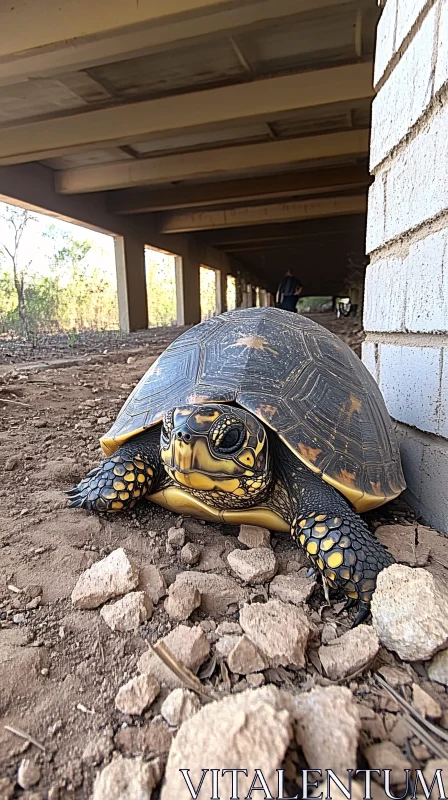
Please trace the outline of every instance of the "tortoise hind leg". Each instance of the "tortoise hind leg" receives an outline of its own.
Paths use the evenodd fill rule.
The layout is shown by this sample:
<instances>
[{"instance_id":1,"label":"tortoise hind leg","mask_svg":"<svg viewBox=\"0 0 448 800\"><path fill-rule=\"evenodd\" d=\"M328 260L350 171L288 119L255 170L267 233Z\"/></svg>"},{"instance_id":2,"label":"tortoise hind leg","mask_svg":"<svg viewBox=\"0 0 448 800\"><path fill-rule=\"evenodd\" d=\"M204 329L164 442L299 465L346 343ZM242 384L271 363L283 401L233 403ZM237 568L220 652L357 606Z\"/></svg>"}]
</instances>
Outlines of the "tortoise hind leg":
<instances>
[{"instance_id":1,"label":"tortoise hind leg","mask_svg":"<svg viewBox=\"0 0 448 800\"><path fill-rule=\"evenodd\" d=\"M133 508L140 499L154 491L162 473L162 467L160 461L159 429L135 437L118 448L115 454L90 471L86 477L75 487L67 492L70 508L84 508L91 511L102 512L115 512Z\"/></svg>"}]
</instances>

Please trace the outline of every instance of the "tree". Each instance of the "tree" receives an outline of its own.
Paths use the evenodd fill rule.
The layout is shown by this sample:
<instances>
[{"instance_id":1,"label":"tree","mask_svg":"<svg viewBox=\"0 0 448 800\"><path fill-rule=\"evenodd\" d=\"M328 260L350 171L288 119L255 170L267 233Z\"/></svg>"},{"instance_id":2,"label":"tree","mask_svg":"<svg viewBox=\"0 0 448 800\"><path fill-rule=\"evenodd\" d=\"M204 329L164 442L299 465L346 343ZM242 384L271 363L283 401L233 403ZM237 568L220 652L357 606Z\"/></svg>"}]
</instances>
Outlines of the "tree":
<instances>
[{"instance_id":1,"label":"tree","mask_svg":"<svg viewBox=\"0 0 448 800\"><path fill-rule=\"evenodd\" d=\"M8 226L10 237L7 243L4 240L1 245L3 251L9 257L12 266L14 287L17 295L18 312L23 335L24 334L28 339L30 334L25 295L25 275L32 261L22 265L20 257L20 247L23 235L27 226L36 219L28 209L17 208L12 206L7 206L6 212L0 216Z\"/></svg>"}]
</instances>

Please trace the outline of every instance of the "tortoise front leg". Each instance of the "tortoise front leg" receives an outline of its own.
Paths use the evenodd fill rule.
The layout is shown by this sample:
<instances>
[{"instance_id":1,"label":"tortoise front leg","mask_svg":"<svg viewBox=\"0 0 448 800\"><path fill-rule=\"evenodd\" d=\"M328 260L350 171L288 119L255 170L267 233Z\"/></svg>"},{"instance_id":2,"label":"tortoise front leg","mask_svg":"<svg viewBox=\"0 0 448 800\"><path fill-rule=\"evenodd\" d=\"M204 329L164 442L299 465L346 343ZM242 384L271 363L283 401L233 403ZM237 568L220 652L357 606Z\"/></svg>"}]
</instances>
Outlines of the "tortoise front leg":
<instances>
[{"instance_id":1,"label":"tortoise front leg","mask_svg":"<svg viewBox=\"0 0 448 800\"><path fill-rule=\"evenodd\" d=\"M319 481L311 490L302 489L300 507L292 522L291 533L295 541L302 547L314 566L321 572L324 581L332 587L342 589L348 598L348 607L358 601L359 609L353 627L363 621L369 613L371 599L376 586L376 579L380 571L395 561L379 541L375 539L363 521L333 489Z\"/></svg>"},{"instance_id":2,"label":"tortoise front leg","mask_svg":"<svg viewBox=\"0 0 448 800\"><path fill-rule=\"evenodd\" d=\"M70 501L68 506L75 508L81 507L91 511L102 512L115 512L133 508L139 499L156 491L165 473L160 460L160 426L134 437L117 449L113 456L104 459L100 465L96 467L75 487L67 492Z\"/></svg>"}]
</instances>

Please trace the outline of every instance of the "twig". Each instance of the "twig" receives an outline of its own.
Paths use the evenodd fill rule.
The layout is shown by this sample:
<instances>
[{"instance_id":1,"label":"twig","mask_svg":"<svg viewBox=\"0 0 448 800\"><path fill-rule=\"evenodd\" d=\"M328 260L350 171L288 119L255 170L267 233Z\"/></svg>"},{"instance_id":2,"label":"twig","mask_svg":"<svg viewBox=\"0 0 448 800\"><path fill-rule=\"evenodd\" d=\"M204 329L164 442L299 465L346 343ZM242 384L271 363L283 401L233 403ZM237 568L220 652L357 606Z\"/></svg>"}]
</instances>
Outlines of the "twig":
<instances>
[{"instance_id":1,"label":"twig","mask_svg":"<svg viewBox=\"0 0 448 800\"><path fill-rule=\"evenodd\" d=\"M34 745L42 751L45 752L45 747L37 740L29 734L17 728L8 725L4 725L4 729L10 732Z\"/></svg>"},{"instance_id":2,"label":"twig","mask_svg":"<svg viewBox=\"0 0 448 800\"><path fill-rule=\"evenodd\" d=\"M8 399L2 397L1 399L0 397L0 403L4 403L15 404L26 407L30 407L30 405L26 403L20 401Z\"/></svg>"},{"instance_id":3,"label":"twig","mask_svg":"<svg viewBox=\"0 0 448 800\"><path fill-rule=\"evenodd\" d=\"M386 690L401 707L406 710L409 716L414 719L407 720L407 715L405 715L406 721L411 722L430 740L432 749L438 754L442 753L442 758L447 758L448 754L445 749L424 730L425 728L435 734L440 738L448 742L448 734L426 719L385 680L376 672L374 676L379 685Z\"/></svg>"},{"instance_id":4,"label":"twig","mask_svg":"<svg viewBox=\"0 0 448 800\"><path fill-rule=\"evenodd\" d=\"M153 651L163 662L185 685L208 701L214 700L218 699L217 695L210 691L206 690L200 681L186 666L176 659L167 647L161 641L155 646L149 643L150 647Z\"/></svg>"}]
</instances>

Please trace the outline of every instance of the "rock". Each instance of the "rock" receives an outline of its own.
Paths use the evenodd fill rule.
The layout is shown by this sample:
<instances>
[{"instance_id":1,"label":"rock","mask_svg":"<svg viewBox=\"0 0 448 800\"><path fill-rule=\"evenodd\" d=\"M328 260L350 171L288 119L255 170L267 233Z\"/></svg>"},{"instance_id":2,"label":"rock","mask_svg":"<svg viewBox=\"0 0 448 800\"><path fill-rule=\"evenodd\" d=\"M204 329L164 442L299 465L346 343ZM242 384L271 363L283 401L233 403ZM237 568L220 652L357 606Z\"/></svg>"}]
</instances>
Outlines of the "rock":
<instances>
[{"instance_id":1,"label":"rock","mask_svg":"<svg viewBox=\"0 0 448 800\"><path fill-rule=\"evenodd\" d=\"M19 461L17 457L11 456L13 457L8 458L5 463L5 470L10 471L12 471L18 467Z\"/></svg>"},{"instance_id":2,"label":"rock","mask_svg":"<svg viewBox=\"0 0 448 800\"><path fill-rule=\"evenodd\" d=\"M156 604L167 594L167 586L163 575L157 567L153 565L145 565L140 571L140 578L138 586L139 590L143 591L150 597L154 604Z\"/></svg>"},{"instance_id":3,"label":"rock","mask_svg":"<svg viewBox=\"0 0 448 800\"><path fill-rule=\"evenodd\" d=\"M242 629L239 623L226 620L219 624L216 628L216 632L218 636L221 636L229 634L242 634Z\"/></svg>"},{"instance_id":4,"label":"rock","mask_svg":"<svg viewBox=\"0 0 448 800\"><path fill-rule=\"evenodd\" d=\"M136 357L134 356L129 356L127 359L126 363L129 364L131 364L135 363L136 359Z\"/></svg>"},{"instance_id":5,"label":"rock","mask_svg":"<svg viewBox=\"0 0 448 800\"><path fill-rule=\"evenodd\" d=\"M391 686L395 688L399 686L410 685L412 682L412 677L408 673L403 670L396 667L388 666L386 665L379 668L378 672Z\"/></svg>"},{"instance_id":6,"label":"rock","mask_svg":"<svg viewBox=\"0 0 448 800\"><path fill-rule=\"evenodd\" d=\"M377 770L391 769L390 778L391 785L404 788L406 784L406 778L405 769L409 769L413 766L402 753L400 749L392 741L385 741L380 743L371 745L364 750L364 755L371 769L379 769ZM380 776L372 775L376 779Z\"/></svg>"},{"instance_id":7,"label":"rock","mask_svg":"<svg viewBox=\"0 0 448 800\"><path fill-rule=\"evenodd\" d=\"M429 781L428 786L430 786L434 777L434 775L437 769L442 769L442 780L446 783L446 777L448 774L448 759L439 758L437 759L432 759L428 760L425 766L423 771L423 775L427 782ZM440 791L439 795L440 797L442 793ZM445 787L445 795L446 793L446 785Z\"/></svg>"},{"instance_id":8,"label":"rock","mask_svg":"<svg viewBox=\"0 0 448 800\"><path fill-rule=\"evenodd\" d=\"M167 543L171 548L176 549L180 549L184 546L185 542L185 528L180 528L172 527L168 530L167 537Z\"/></svg>"},{"instance_id":9,"label":"rock","mask_svg":"<svg viewBox=\"0 0 448 800\"><path fill-rule=\"evenodd\" d=\"M413 695L413 703L414 707L423 717L431 719L440 719L442 712L442 710L438 702L436 701L415 682L412 687Z\"/></svg>"},{"instance_id":10,"label":"rock","mask_svg":"<svg viewBox=\"0 0 448 800\"><path fill-rule=\"evenodd\" d=\"M152 600L143 592L136 591L129 593L114 603L104 606L99 613L110 629L124 632L138 629L139 625L151 617L153 611Z\"/></svg>"},{"instance_id":11,"label":"rock","mask_svg":"<svg viewBox=\"0 0 448 800\"><path fill-rule=\"evenodd\" d=\"M338 638L337 631L337 626L333 623L325 623L322 629L321 636L321 641L323 645L327 644L333 641Z\"/></svg>"},{"instance_id":12,"label":"rock","mask_svg":"<svg viewBox=\"0 0 448 800\"><path fill-rule=\"evenodd\" d=\"M151 705L160 692L160 685L156 678L150 674L143 674L130 679L127 683L120 687L115 699L115 705L118 710L125 714L134 715L141 715L145 709Z\"/></svg>"},{"instance_id":13,"label":"rock","mask_svg":"<svg viewBox=\"0 0 448 800\"><path fill-rule=\"evenodd\" d=\"M6 778L0 778L0 800L9 800L13 797L15 789L14 783L10 781Z\"/></svg>"},{"instance_id":14,"label":"rock","mask_svg":"<svg viewBox=\"0 0 448 800\"><path fill-rule=\"evenodd\" d=\"M256 647L267 657L269 666L273 667L293 665L299 667L305 667L305 652L308 638L313 628L302 608L283 603L279 600L270 600L265 603L255 603L242 607L240 614L240 623L243 630Z\"/></svg>"},{"instance_id":15,"label":"rock","mask_svg":"<svg viewBox=\"0 0 448 800\"><path fill-rule=\"evenodd\" d=\"M380 646L377 634L372 627L365 625L361 625L348 631L328 646L321 646L318 652L320 660L327 676L332 680L338 680L358 671L370 663L379 651Z\"/></svg>"},{"instance_id":16,"label":"rock","mask_svg":"<svg viewBox=\"0 0 448 800\"><path fill-rule=\"evenodd\" d=\"M245 551L237 549L229 553L227 557L228 564L238 577L247 582L259 584L271 579L274 576L277 569L277 560L274 553L271 549L260 547Z\"/></svg>"},{"instance_id":17,"label":"rock","mask_svg":"<svg viewBox=\"0 0 448 800\"><path fill-rule=\"evenodd\" d=\"M305 572L300 573L292 573L285 575L277 575L270 584L269 590L270 597L278 599L286 603L291 603L295 605L299 605L307 601L313 592L317 581L313 578L307 578Z\"/></svg>"},{"instance_id":18,"label":"rock","mask_svg":"<svg viewBox=\"0 0 448 800\"><path fill-rule=\"evenodd\" d=\"M446 649L436 653L428 667L428 675L431 680L448 686L448 650Z\"/></svg>"},{"instance_id":19,"label":"rock","mask_svg":"<svg viewBox=\"0 0 448 800\"><path fill-rule=\"evenodd\" d=\"M246 675L246 680L249 686L254 687L252 688L257 688L264 684L265 680L264 676L260 673L254 673Z\"/></svg>"},{"instance_id":20,"label":"rock","mask_svg":"<svg viewBox=\"0 0 448 800\"><path fill-rule=\"evenodd\" d=\"M170 726L178 726L196 714L199 710L201 706L198 697L192 692L183 688L177 688L170 693L162 704L161 711L162 716Z\"/></svg>"},{"instance_id":21,"label":"rock","mask_svg":"<svg viewBox=\"0 0 448 800\"><path fill-rule=\"evenodd\" d=\"M82 754L82 759L88 766L96 766L104 761L109 759L113 749L113 745L112 741L113 735L113 729L109 726L89 741Z\"/></svg>"},{"instance_id":22,"label":"rock","mask_svg":"<svg viewBox=\"0 0 448 800\"><path fill-rule=\"evenodd\" d=\"M182 563L189 566L194 566L199 562L201 554L201 550L199 546L192 542L188 542L181 548L180 558Z\"/></svg>"},{"instance_id":23,"label":"rock","mask_svg":"<svg viewBox=\"0 0 448 800\"><path fill-rule=\"evenodd\" d=\"M126 727L121 727L115 735L115 746L124 756L142 756L146 759L158 756L165 758L169 751L173 737L173 732L160 715L148 721L146 719L141 726L134 725Z\"/></svg>"},{"instance_id":24,"label":"rock","mask_svg":"<svg viewBox=\"0 0 448 800\"><path fill-rule=\"evenodd\" d=\"M201 603L201 596L198 589L190 585L186 584L182 585L175 582L169 589L168 596L164 603L164 607L169 617L174 620L179 621L186 620Z\"/></svg>"},{"instance_id":25,"label":"rock","mask_svg":"<svg viewBox=\"0 0 448 800\"><path fill-rule=\"evenodd\" d=\"M24 789L28 789L38 783L41 777L41 772L39 766L33 761L31 759L25 758L20 763L18 771L17 782L20 787Z\"/></svg>"},{"instance_id":26,"label":"rock","mask_svg":"<svg viewBox=\"0 0 448 800\"><path fill-rule=\"evenodd\" d=\"M200 626L190 627L180 625L160 640L167 647L174 657L195 673L208 657L210 650L210 645ZM138 663L138 670L143 673L151 673L161 683L173 689L183 685L179 678L170 670L165 665L157 655L150 649L141 656Z\"/></svg>"},{"instance_id":27,"label":"rock","mask_svg":"<svg viewBox=\"0 0 448 800\"><path fill-rule=\"evenodd\" d=\"M227 615L229 606L233 604L239 605L248 600L249 596L247 589L243 588L231 577L214 574L210 574L197 571L180 572L177 576L175 583L181 585L188 585L193 586L198 589L201 595L201 609L207 614L214 616L218 616Z\"/></svg>"},{"instance_id":28,"label":"rock","mask_svg":"<svg viewBox=\"0 0 448 800\"><path fill-rule=\"evenodd\" d=\"M373 624L383 645L387 648L395 651L404 661L424 660L429 659L438 650L448 643L448 593L440 580L436 580L430 572L420 568L415 569L399 564L394 564L380 572L371 605Z\"/></svg>"},{"instance_id":29,"label":"rock","mask_svg":"<svg viewBox=\"0 0 448 800\"><path fill-rule=\"evenodd\" d=\"M392 729L389 734L390 739L393 743L399 747L402 747L405 743L405 742L411 738L413 734L411 730L402 717L398 717L397 721L395 725Z\"/></svg>"},{"instance_id":30,"label":"rock","mask_svg":"<svg viewBox=\"0 0 448 800\"><path fill-rule=\"evenodd\" d=\"M228 655L227 662L230 670L234 673L246 675L258 672L268 667L268 660L258 649L246 635L242 635L234 645Z\"/></svg>"},{"instance_id":31,"label":"rock","mask_svg":"<svg viewBox=\"0 0 448 800\"><path fill-rule=\"evenodd\" d=\"M317 687L309 692L293 696L296 741L301 748L310 767L315 765L317 753L321 764L325 764L325 769L331 769L341 777L347 775L346 770L351 768L350 764L357 764L356 757L361 721L357 704L349 688L339 687ZM329 724L329 720L335 720L336 724Z\"/></svg>"},{"instance_id":32,"label":"rock","mask_svg":"<svg viewBox=\"0 0 448 800\"><path fill-rule=\"evenodd\" d=\"M151 762L145 762L142 757L126 758L119 756L101 771L95 781L92 800L141 800L150 800L152 792L161 777L161 772L158 760Z\"/></svg>"},{"instance_id":33,"label":"rock","mask_svg":"<svg viewBox=\"0 0 448 800\"><path fill-rule=\"evenodd\" d=\"M244 524L242 524L239 531L238 540L249 548L270 548L270 539L271 535L269 530L263 527Z\"/></svg>"},{"instance_id":34,"label":"rock","mask_svg":"<svg viewBox=\"0 0 448 800\"><path fill-rule=\"evenodd\" d=\"M215 646L216 654L222 658L227 658L229 654L234 647L241 639L241 635L235 634L227 634L218 639Z\"/></svg>"},{"instance_id":35,"label":"rock","mask_svg":"<svg viewBox=\"0 0 448 800\"><path fill-rule=\"evenodd\" d=\"M119 548L103 559L97 562L79 577L71 597L73 605L79 609L91 609L96 608L111 598L125 594L131 591L138 585L138 568L127 556L123 548Z\"/></svg>"},{"instance_id":36,"label":"rock","mask_svg":"<svg viewBox=\"0 0 448 800\"><path fill-rule=\"evenodd\" d=\"M180 727L169 754L161 796L161 800L170 800L186 796L185 781L180 770L188 766L193 786L198 786L204 765L213 764L235 767L244 766L248 771L248 777L239 774L239 796L244 797L248 794L254 775L254 770L262 768L263 775L269 787L278 785L276 769L280 768L291 737L290 715L287 709L282 707L284 694L272 686L246 691L207 705ZM232 796L232 776L228 773L219 779L219 795L223 798ZM208 783L204 782L205 796L210 796L210 774Z\"/></svg>"}]
</instances>

